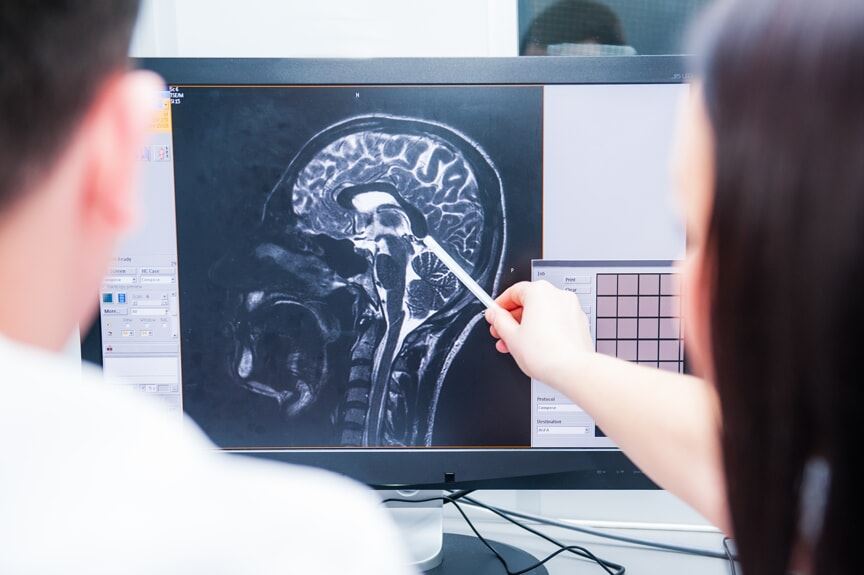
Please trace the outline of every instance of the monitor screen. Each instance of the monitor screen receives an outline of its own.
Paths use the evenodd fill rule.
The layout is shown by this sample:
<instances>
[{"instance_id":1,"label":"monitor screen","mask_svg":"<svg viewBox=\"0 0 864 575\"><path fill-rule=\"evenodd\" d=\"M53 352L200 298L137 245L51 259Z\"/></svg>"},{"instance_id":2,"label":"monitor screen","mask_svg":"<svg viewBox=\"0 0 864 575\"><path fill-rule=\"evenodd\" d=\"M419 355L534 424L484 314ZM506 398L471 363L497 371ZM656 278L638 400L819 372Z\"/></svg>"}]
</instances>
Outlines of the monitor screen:
<instances>
[{"instance_id":1,"label":"monitor screen","mask_svg":"<svg viewBox=\"0 0 864 575\"><path fill-rule=\"evenodd\" d=\"M456 62L445 65L444 78L429 83L372 81L360 62L338 82L315 77L315 67L284 81L232 81L230 74L211 82L169 71L149 143L140 150L142 223L121 245L100 294L99 349L106 377L162 401L167 417L190 416L221 449L267 453L407 450L448 452L615 451L615 446L587 414L559 393L523 375L510 357L496 353L483 316L484 306L453 271L460 267L493 297L518 280L546 279L579 295L599 351L661 369L684 371L675 263L684 253L684 234L669 183L668 167L678 105L688 91L679 76L624 82L613 76L580 83L577 73L528 81L503 72L499 81L478 82Z\"/></svg>"}]
</instances>

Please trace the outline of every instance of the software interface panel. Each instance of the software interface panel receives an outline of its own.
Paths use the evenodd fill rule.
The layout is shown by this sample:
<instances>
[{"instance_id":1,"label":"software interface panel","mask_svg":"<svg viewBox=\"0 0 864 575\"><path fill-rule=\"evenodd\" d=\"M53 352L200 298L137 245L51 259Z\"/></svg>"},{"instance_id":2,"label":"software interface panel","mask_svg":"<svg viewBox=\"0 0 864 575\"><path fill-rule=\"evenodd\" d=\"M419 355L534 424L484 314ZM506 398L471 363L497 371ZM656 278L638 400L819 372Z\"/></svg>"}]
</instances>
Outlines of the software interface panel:
<instances>
[{"instance_id":1,"label":"software interface panel","mask_svg":"<svg viewBox=\"0 0 864 575\"><path fill-rule=\"evenodd\" d=\"M636 360L679 372L683 365L680 344L671 360L672 337L662 337L662 288L676 289L672 262L681 258L685 244L665 169L673 138L676 108L687 87L678 85L555 86L457 86L296 87L172 86L163 96L150 143L141 151L143 224L122 246L101 293L103 360L108 377L164 399L167 417L185 411L221 446L230 449L431 447L440 448L614 448L584 413L559 398L541 401L543 384L529 381L508 357L496 353L482 317L483 307L433 252L442 248L493 296L520 280L578 278L592 323L598 351ZM624 307L609 308L606 300L650 296L626 293L633 278L648 289L657 278L657 314L643 306L631 318ZM659 331L648 338L651 319Z\"/></svg>"},{"instance_id":2,"label":"software interface panel","mask_svg":"<svg viewBox=\"0 0 864 575\"><path fill-rule=\"evenodd\" d=\"M571 261L539 260L532 263L532 280L545 281L576 295L587 317L595 351L648 367L679 373L684 373L684 355L681 327L679 275L672 261ZM562 394L539 381L532 380L532 447L610 447L614 445L588 414Z\"/></svg>"}]
</instances>

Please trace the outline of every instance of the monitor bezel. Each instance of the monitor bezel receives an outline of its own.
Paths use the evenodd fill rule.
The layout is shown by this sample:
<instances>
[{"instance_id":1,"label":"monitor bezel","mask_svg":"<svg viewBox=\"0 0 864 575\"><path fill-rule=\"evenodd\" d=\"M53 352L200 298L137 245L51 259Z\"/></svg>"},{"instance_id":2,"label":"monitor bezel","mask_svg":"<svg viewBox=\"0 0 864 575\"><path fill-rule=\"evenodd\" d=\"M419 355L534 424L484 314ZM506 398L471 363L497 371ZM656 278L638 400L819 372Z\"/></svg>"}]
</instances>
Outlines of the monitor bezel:
<instances>
[{"instance_id":1,"label":"monitor bezel","mask_svg":"<svg viewBox=\"0 0 864 575\"><path fill-rule=\"evenodd\" d=\"M587 57L458 58L300 59L147 58L134 61L136 67L156 72L170 85L192 86L197 85L453 85L680 84L689 81L688 57L682 56ZM656 485L618 450L588 449L469 449L459 450L422 448L418 449L279 450L247 452L241 454L319 467L343 474L378 488L453 488L514 489L657 489ZM96 320L89 330L82 334L82 359L98 365L103 364L100 323Z\"/></svg>"}]
</instances>

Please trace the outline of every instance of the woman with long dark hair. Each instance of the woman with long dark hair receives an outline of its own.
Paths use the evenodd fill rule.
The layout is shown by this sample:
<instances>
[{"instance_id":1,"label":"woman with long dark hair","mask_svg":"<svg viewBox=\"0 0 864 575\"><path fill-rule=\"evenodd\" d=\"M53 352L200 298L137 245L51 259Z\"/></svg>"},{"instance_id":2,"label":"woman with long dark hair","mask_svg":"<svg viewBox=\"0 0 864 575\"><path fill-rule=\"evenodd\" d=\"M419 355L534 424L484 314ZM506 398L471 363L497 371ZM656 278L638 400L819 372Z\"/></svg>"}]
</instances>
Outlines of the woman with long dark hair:
<instances>
[{"instance_id":1,"label":"woman with long dark hair","mask_svg":"<svg viewBox=\"0 0 864 575\"><path fill-rule=\"evenodd\" d=\"M498 299L508 313L488 312L498 351L511 353L526 373L561 390L595 417L597 422L647 474L736 538L743 570L748 575L778 575L793 570L820 575L855 571L858 550L853 543L864 495L854 471L864 469L861 427L864 417L860 346L864 343L864 2L853 0L739 0L714 8L700 36L704 43L696 82L682 122L676 171L687 224L688 254L682 267L686 338L691 362L701 378L663 373L593 353L587 322L576 297L543 283L517 284Z\"/></svg>"}]
</instances>

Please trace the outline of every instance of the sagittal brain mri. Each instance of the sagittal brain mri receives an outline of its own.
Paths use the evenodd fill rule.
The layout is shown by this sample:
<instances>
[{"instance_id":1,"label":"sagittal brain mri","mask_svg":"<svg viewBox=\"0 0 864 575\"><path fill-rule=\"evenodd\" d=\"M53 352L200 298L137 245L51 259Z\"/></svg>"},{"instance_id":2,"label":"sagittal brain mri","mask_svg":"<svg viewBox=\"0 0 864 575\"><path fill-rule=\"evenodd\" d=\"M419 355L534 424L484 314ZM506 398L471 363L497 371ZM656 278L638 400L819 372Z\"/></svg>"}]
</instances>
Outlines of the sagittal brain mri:
<instances>
[{"instance_id":1,"label":"sagittal brain mri","mask_svg":"<svg viewBox=\"0 0 864 575\"><path fill-rule=\"evenodd\" d=\"M337 447L419 447L436 445L436 428L448 421L480 416L469 412L442 414L442 392L466 378L452 372L477 374L478 362L495 361L495 356L463 357L468 339L480 339L486 332L482 306L429 247L433 240L486 290L497 295L515 268L507 258L512 214L499 165L482 143L448 122L417 116L378 111L335 119L304 139L297 138L269 189L243 202L251 217L236 240L212 247L204 260L184 249L182 232L178 235L182 289L186 257L197 257L196 272L207 292L181 290L181 311L189 299L210 301L209 313L195 312L198 318L206 316L210 331L197 329L201 319L183 321L184 364L189 347L195 369L184 369L184 386L202 388L191 410L224 430L226 418L269 445ZM178 210L178 230L183 230L183 210ZM233 189L223 197L242 195L242 190ZM457 437L444 443L470 443ZM495 410L494 398L485 404ZM222 213L231 204L216 207Z\"/></svg>"},{"instance_id":2,"label":"sagittal brain mri","mask_svg":"<svg viewBox=\"0 0 864 575\"><path fill-rule=\"evenodd\" d=\"M446 127L411 118L361 117L332 126L315 136L294 160L264 206L264 234L250 255L253 261L216 263L215 275L241 273L246 265L272 270L279 279L238 295L237 314L233 320L235 347L232 371L239 386L276 401L288 420L318 407L324 386L339 385L339 401L330 408L341 446L429 444L438 394L447 374L448 359L458 352L477 309L468 305L473 297L422 240L431 235L491 292L500 272L505 216L500 179L493 165L478 146ZM345 308L328 303L338 290L350 296L351 304Z\"/></svg>"}]
</instances>

